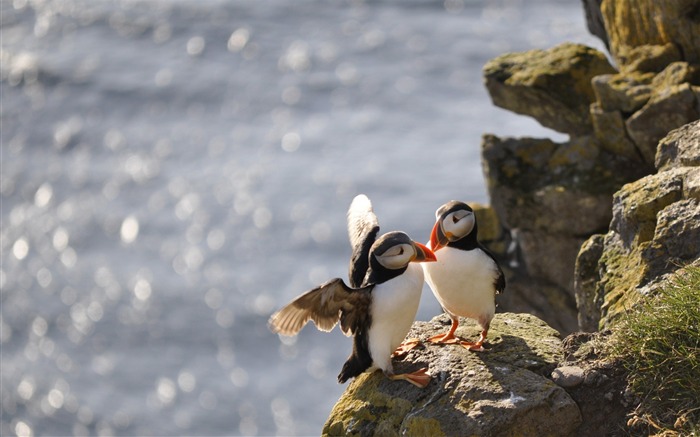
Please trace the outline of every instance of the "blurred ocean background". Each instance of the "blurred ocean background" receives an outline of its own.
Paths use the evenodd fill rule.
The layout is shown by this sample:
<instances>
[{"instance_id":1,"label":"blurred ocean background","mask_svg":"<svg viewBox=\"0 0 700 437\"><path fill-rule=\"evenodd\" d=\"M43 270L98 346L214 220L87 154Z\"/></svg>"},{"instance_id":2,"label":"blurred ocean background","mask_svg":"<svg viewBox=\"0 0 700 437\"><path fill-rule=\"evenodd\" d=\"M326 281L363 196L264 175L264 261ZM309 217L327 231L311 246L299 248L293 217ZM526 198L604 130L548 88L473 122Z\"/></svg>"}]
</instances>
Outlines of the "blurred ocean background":
<instances>
[{"instance_id":1,"label":"blurred ocean background","mask_svg":"<svg viewBox=\"0 0 700 437\"><path fill-rule=\"evenodd\" d=\"M323 334L308 325L297 338L280 338L267 330L268 315L297 295L330 278L346 277L350 251L345 225L346 208L358 192L370 196L384 231L402 229L419 241L427 241L437 207L449 199L488 202L480 164L480 135L563 137L526 118L493 107L482 84L481 69L487 60L506 52L550 47L569 40L603 48L586 30L583 10L578 0L382 0L235 0L101 1L89 0L1 0L1 215L1 435L110 436L317 435L344 387L335 380L352 342L337 331ZM441 311L426 287L418 317L425 321Z\"/></svg>"}]
</instances>

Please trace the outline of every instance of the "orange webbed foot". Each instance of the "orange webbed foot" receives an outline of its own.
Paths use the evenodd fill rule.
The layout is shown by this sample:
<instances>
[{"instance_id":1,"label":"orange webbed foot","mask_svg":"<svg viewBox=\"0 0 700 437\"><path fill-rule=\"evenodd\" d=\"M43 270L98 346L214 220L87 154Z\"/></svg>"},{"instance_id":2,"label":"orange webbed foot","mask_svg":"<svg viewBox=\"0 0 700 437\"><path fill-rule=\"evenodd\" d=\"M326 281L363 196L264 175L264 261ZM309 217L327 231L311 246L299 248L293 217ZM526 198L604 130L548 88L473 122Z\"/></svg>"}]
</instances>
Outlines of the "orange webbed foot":
<instances>
[{"instance_id":1,"label":"orange webbed foot","mask_svg":"<svg viewBox=\"0 0 700 437\"><path fill-rule=\"evenodd\" d=\"M430 382L432 378L427 372L429 368L423 368L411 373L388 375L389 379L394 380L404 380L420 388L425 388Z\"/></svg>"},{"instance_id":2,"label":"orange webbed foot","mask_svg":"<svg viewBox=\"0 0 700 437\"><path fill-rule=\"evenodd\" d=\"M401 344L392 354L392 358L395 357L399 357L404 355L421 344L420 340L416 338L411 338L413 339L408 339Z\"/></svg>"}]
</instances>

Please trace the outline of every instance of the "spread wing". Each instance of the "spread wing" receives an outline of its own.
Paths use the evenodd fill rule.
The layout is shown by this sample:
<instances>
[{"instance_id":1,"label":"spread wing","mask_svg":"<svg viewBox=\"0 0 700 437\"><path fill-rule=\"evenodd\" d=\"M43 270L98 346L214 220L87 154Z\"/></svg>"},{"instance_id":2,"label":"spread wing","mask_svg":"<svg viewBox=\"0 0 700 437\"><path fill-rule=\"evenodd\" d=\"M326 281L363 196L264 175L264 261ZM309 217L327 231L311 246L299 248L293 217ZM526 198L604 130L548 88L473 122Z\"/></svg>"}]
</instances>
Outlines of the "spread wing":
<instances>
[{"instance_id":1,"label":"spread wing","mask_svg":"<svg viewBox=\"0 0 700 437\"><path fill-rule=\"evenodd\" d=\"M349 269L349 280L352 287L360 287L364 279L369 267L369 254L371 246L376 240L379 229L378 219L374 213L371 202L366 195L360 194L353 199L348 212L347 220L349 237L352 249L352 254Z\"/></svg>"},{"instance_id":2,"label":"spread wing","mask_svg":"<svg viewBox=\"0 0 700 437\"><path fill-rule=\"evenodd\" d=\"M372 287L367 287L355 289L347 287L341 278L335 278L301 295L270 317L269 326L273 332L291 336L297 334L309 320L313 321L321 331L330 331L340 321L342 332L347 336L351 335L357 331L359 327L368 322L370 315L369 308Z\"/></svg>"}]
</instances>

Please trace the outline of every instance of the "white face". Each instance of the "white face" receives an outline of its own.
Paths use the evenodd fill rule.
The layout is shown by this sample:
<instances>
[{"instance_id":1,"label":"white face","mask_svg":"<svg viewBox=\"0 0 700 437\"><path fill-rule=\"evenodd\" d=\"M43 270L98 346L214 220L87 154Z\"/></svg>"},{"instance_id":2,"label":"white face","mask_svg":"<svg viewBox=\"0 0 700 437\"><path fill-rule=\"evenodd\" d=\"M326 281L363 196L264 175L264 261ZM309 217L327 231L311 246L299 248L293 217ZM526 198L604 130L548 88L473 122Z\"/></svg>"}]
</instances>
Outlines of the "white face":
<instances>
[{"instance_id":1,"label":"white face","mask_svg":"<svg viewBox=\"0 0 700 437\"><path fill-rule=\"evenodd\" d=\"M391 269L399 269L404 267L415 258L416 254L415 248L411 244L403 243L392 247L380 255L376 256L377 261L386 268Z\"/></svg>"},{"instance_id":2,"label":"white face","mask_svg":"<svg viewBox=\"0 0 700 437\"><path fill-rule=\"evenodd\" d=\"M447 215L442 222L442 229L451 241L459 240L471 232L474 227L475 220L473 212L465 210L458 210Z\"/></svg>"}]
</instances>

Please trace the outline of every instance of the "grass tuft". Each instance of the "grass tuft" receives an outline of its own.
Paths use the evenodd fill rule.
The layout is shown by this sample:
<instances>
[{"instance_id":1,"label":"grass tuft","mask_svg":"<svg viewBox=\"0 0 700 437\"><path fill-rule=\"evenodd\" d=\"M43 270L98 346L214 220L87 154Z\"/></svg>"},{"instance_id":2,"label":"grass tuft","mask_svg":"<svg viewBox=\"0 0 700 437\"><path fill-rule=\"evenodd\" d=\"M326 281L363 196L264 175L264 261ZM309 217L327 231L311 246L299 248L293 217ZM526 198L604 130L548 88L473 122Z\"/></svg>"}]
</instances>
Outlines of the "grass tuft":
<instances>
[{"instance_id":1,"label":"grass tuft","mask_svg":"<svg viewBox=\"0 0 700 437\"><path fill-rule=\"evenodd\" d=\"M695 265L679 270L679 274L655 295L644 299L624 316L614 328L607 349L608 354L621 361L629 373L628 380L630 387L641 400L636 419L640 419L657 432L670 431L695 433L700 431L700 266Z\"/></svg>"}]
</instances>

